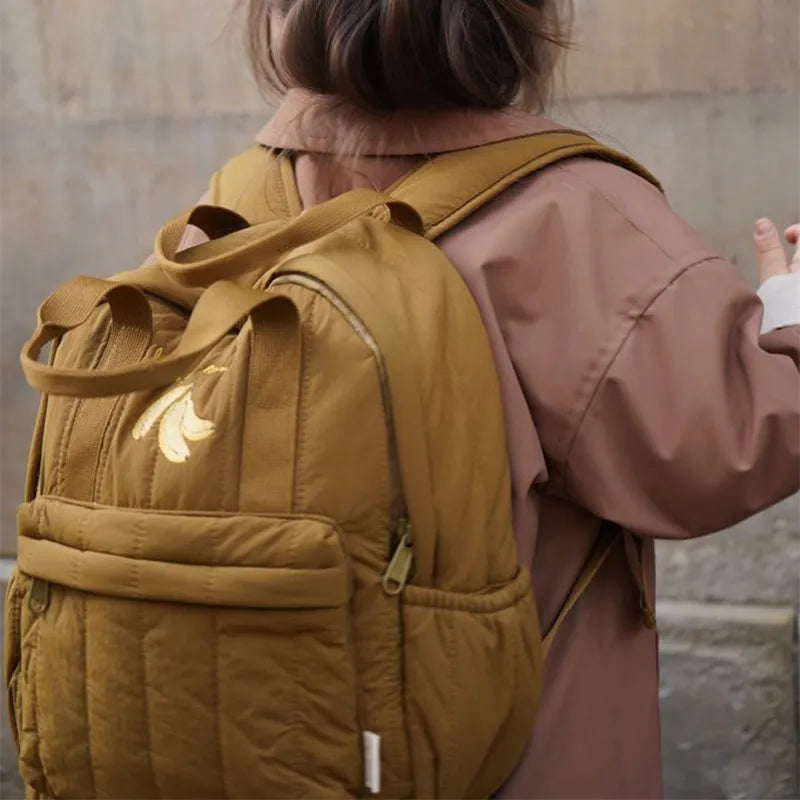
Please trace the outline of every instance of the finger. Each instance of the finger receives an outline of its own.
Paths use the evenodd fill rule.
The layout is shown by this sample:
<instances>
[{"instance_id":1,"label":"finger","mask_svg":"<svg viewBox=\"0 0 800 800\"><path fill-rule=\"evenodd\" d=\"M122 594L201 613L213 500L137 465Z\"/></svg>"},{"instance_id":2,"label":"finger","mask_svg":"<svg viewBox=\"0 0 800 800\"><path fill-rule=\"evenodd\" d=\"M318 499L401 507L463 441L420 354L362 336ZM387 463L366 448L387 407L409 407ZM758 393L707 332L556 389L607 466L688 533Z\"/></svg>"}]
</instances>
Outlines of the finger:
<instances>
[{"instance_id":1,"label":"finger","mask_svg":"<svg viewBox=\"0 0 800 800\"><path fill-rule=\"evenodd\" d=\"M800 242L795 251L793 259L789 266L790 272L795 273L800 273Z\"/></svg>"},{"instance_id":2,"label":"finger","mask_svg":"<svg viewBox=\"0 0 800 800\"><path fill-rule=\"evenodd\" d=\"M786 258L777 228L770 219L760 219L756 224L754 239L758 266L760 277L762 283L768 279L776 275L786 274L789 270Z\"/></svg>"},{"instance_id":3,"label":"finger","mask_svg":"<svg viewBox=\"0 0 800 800\"><path fill-rule=\"evenodd\" d=\"M800 244L800 223L788 227L785 233L786 239L791 245Z\"/></svg>"}]
</instances>

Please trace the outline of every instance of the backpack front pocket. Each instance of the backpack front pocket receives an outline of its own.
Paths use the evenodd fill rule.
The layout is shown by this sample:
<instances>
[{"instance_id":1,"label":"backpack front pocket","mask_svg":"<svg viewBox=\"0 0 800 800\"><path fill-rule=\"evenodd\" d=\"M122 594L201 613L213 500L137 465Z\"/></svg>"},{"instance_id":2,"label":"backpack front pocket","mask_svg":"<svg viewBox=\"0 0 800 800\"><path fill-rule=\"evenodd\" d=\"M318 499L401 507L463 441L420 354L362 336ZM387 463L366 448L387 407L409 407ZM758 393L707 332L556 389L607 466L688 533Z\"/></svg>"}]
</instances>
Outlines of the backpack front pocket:
<instances>
[{"instance_id":1,"label":"backpack front pocket","mask_svg":"<svg viewBox=\"0 0 800 800\"><path fill-rule=\"evenodd\" d=\"M355 796L361 789L362 762L349 612L350 584L348 564L336 525L324 519L251 515L213 515L113 509L42 497L20 511L19 570L49 584L48 609L39 616L35 648L36 671L20 688L37 696L36 740L50 791L62 797L248 797Z\"/></svg>"},{"instance_id":2,"label":"backpack front pocket","mask_svg":"<svg viewBox=\"0 0 800 800\"><path fill-rule=\"evenodd\" d=\"M39 611L41 599L38 590L42 587L15 569L11 575L6 593L4 615L4 671L10 728L19 754L19 771L26 783L44 795L50 794L41 763L37 727L37 699L34 687L37 668L36 645L39 634Z\"/></svg>"},{"instance_id":3,"label":"backpack front pocket","mask_svg":"<svg viewBox=\"0 0 800 800\"><path fill-rule=\"evenodd\" d=\"M7 695L9 719L12 735L18 747L18 733L20 714L18 692L18 681L21 658L21 611L23 591L21 584L23 580L16 569L11 572L5 595L4 610L4 679Z\"/></svg>"}]
</instances>

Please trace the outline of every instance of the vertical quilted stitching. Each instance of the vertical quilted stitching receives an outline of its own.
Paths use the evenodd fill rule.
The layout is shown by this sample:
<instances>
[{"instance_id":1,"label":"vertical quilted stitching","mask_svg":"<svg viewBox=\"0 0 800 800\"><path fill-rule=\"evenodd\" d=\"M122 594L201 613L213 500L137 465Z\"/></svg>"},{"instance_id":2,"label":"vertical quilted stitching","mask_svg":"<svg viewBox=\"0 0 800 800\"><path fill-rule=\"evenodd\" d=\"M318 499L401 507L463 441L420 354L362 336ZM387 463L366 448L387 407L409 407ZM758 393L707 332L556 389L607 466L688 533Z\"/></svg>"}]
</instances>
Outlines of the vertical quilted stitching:
<instances>
[{"instance_id":1,"label":"vertical quilted stitching","mask_svg":"<svg viewBox=\"0 0 800 800\"><path fill-rule=\"evenodd\" d=\"M219 503L218 508L225 509L231 507L226 501L230 496L232 506L237 509L240 495L242 456L243 446L241 436L244 430L245 418L247 411L247 396L241 398L237 409L237 381L230 378L228 382L227 402L225 412L227 416L226 434L222 440L223 456L218 459L217 481L220 488ZM241 427L241 432L239 436L231 435L231 423L235 419ZM232 362L236 363L237 354L235 350ZM239 349L240 338L237 342L236 350Z\"/></svg>"},{"instance_id":2,"label":"vertical quilted stitching","mask_svg":"<svg viewBox=\"0 0 800 800\"><path fill-rule=\"evenodd\" d=\"M223 798L231 797L227 784L227 777L225 765L222 725L222 717L220 703L220 696L219 655L220 651L219 644L218 610L214 609L210 611L213 621L212 688L212 706L215 722L220 779L223 787ZM211 577L211 570L208 575Z\"/></svg>"},{"instance_id":3,"label":"vertical quilted stitching","mask_svg":"<svg viewBox=\"0 0 800 800\"><path fill-rule=\"evenodd\" d=\"M214 715L220 778L222 784L224 798L231 797L227 784L223 744L222 717L220 703L220 695L219 656L220 652L219 641L219 612L215 607L208 610L211 615L213 631L212 676L211 688L213 696L211 700L213 716ZM213 563L217 563L218 559L217 554L218 550L219 526L212 535ZM213 570L207 570L207 585L209 593L211 593L213 578Z\"/></svg>"},{"instance_id":4,"label":"vertical quilted stitching","mask_svg":"<svg viewBox=\"0 0 800 800\"><path fill-rule=\"evenodd\" d=\"M70 399L65 416L66 417L59 440L58 449L58 456L55 467L56 473L56 494L63 494L66 477L65 469L73 430L77 419L84 405L84 401L80 399ZM103 337L90 363L90 369L96 369L105 357L111 334L111 325L107 324Z\"/></svg>"},{"instance_id":5,"label":"vertical quilted stitching","mask_svg":"<svg viewBox=\"0 0 800 800\"><path fill-rule=\"evenodd\" d=\"M149 443L150 449L150 468L148 472L149 476L144 497L144 508L153 509L153 499L155 480L157 468L159 461L159 447L154 437Z\"/></svg>"},{"instance_id":6,"label":"vertical quilted stitching","mask_svg":"<svg viewBox=\"0 0 800 800\"><path fill-rule=\"evenodd\" d=\"M144 603L138 603L140 630L140 645L142 658L143 692L143 704L148 762L153 784L157 797L165 797L164 793L160 788L153 757L153 746L151 730L150 691L150 685L148 669L147 649L144 642L146 627L144 613Z\"/></svg>"},{"instance_id":7,"label":"vertical quilted stitching","mask_svg":"<svg viewBox=\"0 0 800 800\"><path fill-rule=\"evenodd\" d=\"M295 513L297 508L296 497L296 488L298 484L298 477L301 441L300 440L301 420L304 398L307 394L306 390L308 383L307 375L306 344L301 349L301 387L297 397L297 404L294 415L295 422L295 438L293 450L294 457L290 468L292 469L291 486L292 500L289 512Z\"/></svg>"},{"instance_id":8,"label":"vertical quilted stitching","mask_svg":"<svg viewBox=\"0 0 800 800\"><path fill-rule=\"evenodd\" d=\"M85 535L85 529L89 519L90 511L87 507L81 513L78 527L77 536L81 549L85 551L87 549L84 537ZM72 585L78 585L79 570L81 561L78 559L74 559L71 570L71 577ZM84 627L86 624L86 609L84 606ZM84 669L85 678L88 678L87 672L85 664ZM42 530L40 521L40 531Z\"/></svg>"},{"instance_id":9,"label":"vertical quilted stitching","mask_svg":"<svg viewBox=\"0 0 800 800\"><path fill-rule=\"evenodd\" d=\"M92 786L92 795L96 797L96 775L92 747L92 721L89 703L88 664L88 652L89 648L88 637L89 623L88 619L89 611L88 599L85 593L83 596L83 614L81 618L81 630L83 641L83 662L85 715L87 732L87 749L89 764L89 770Z\"/></svg>"},{"instance_id":10,"label":"vertical quilted stitching","mask_svg":"<svg viewBox=\"0 0 800 800\"><path fill-rule=\"evenodd\" d=\"M153 746L151 728L150 697L150 689L148 677L148 669L147 650L145 644L146 624L143 603L138 604L140 635L139 640L140 644L142 665L142 681L144 721L144 726L149 767L152 781L158 797L163 796L159 784L153 757ZM146 507L152 508L156 468L158 463L158 447L153 445L152 468L146 494ZM135 559L139 558L141 551L141 545L146 518L143 514L137 526L137 534L134 549ZM139 581L138 569L134 573L137 589ZM136 565L138 567L138 559Z\"/></svg>"},{"instance_id":11,"label":"vertical quilted stitching","mask_svg":"<svg viewBox=\"0 0 800 800\"><path fill-rule=\"evenodd\" d=\"M63 423L56 444L56 451L57 455L54 461L54 492L57 494L62 494L64 481L63 470L69 436L79 405L79 401L73 398L71 399L64 398L59 402L66 406Z\"/></svg>"},{"instance_id":12,"label":"vertical quilted stitching","mask_svg":"<svg viewBox=\"0 0 800 800\"><path fill-rule=\"evenodd\" d=\"M120 396L108 417L99 448L99 452L96 466L95 477L92 495L93 500L98 503L111 502L105 495L105 486L107 482L107 467L110 457L110 453L113 442L114 433L119 430L123 414L130 405L135 395Z\"/></svg>"},{"instance_id":13,"label":"vertical quilted stitching","mask_svg":"<svg viewBox=\"0 0 800 800\"><path fill-rule=\"evenodd\" d=\"M82 671L83 675L83 688L84 712L87 735L87 750L89 771L92 787L92 794L96 795L96 775L94 763L92 745L93 735L91 710L89 703L88 658L89 648L88 641L89 619L88 621L89 610L88 597L84 594L82 598L83 613L79 616L79 622L83 647L81 648L83 657ZM86 549L84 534L90 511L86 508L80 516L78 531L78 539L82 549ZM79 566L79 562L76 558L72 568L73 575L72 580L77 582Z\"/></svg>"},{"instance_id":14,"label":"vertical quilted stitching","mask_svg":"<svg viewBox=\"0 0 800 800\"><path fill-rule=\"evenodd\" d=\"M455 618L454 613L430 609L432 614L441 613L443 618L446 622L446 644L449 678L446 684L448 688L447 717L445 728L447 733L442 744L440 782L435 788L437 796L452 796L453 788L452 783L457 774L458 768L455 755L457 739L462 735L462 731L457 729L455 717L456 711L459 707L459 690L457 680L460 670L456 668L456 641Z\"/></svg>"},{"instance_id":15,"label":"vertical quilted stitching","mask_svg":"<svg viewBox=\"0 0 800 800\"><path fill-rule=\"evenodd\" d=\"M37 680L40 669L39 660L40 649L39 644L41 625L40 619L35 622L37 626L31 643L32 651L30 662L31 673L28 677L30 684L28 691L32 694L32 720L24 722L28 728L28 735L33 735L37 741L36 749L37 765L41 775L41 779L45 793L50 796L55 796L49 786L42 759L40 734L39 729L39 718L38 701Z\"/></svg>"},{"instance_id":16,"label":"vertical quilted stitching","mask_svg":"<svg viewBox=\"0 0 800 800\"><path fill-rule=\"evenodd\" d=\"M303 744L304 732L302 728L301 699L301 689L299 677L303 662L301 649L299 646L292 649L292 675L294 675L292 697L292 711L288 727L295 733L291 738L292 744L287 750L287 761L293 756L292 765L296 776L304 774L305 766L303 762ZM288 539L288 563L294 565L296 561L296 544L294 539ZM302 798L302 789L299 783L295 783L293 798Z\"/></svg>"},{"instance_id":17,"label":"vertical quilted stitching","mask_svg":"<svg viewBox=\"0 0 800 800\"><path fill-rule=\"evenodd\" d=\"M399 599L396 603L397 619L397 624L396 628L397 638L394 643L399 657L398 682L396 686L397 695L400 699L400 716L397 726L397 738L403 737L402 749L406 759L407 767L405 779L412 792L412 797L415 786L414 774L413 751L411 744L410 721L407 698L406 661L408 654L405 642L404 620L402 603Z\"/></svg>"}]
</instances>

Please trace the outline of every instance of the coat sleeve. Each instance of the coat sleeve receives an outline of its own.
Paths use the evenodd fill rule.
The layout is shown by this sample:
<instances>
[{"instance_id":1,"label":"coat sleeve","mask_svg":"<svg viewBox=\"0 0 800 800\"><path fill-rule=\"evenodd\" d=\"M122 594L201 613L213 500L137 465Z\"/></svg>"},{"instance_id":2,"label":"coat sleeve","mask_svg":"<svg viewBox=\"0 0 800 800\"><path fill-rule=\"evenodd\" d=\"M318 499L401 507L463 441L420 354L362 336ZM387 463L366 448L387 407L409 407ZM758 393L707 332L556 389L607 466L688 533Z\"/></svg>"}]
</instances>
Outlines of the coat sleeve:
<instances>
[{"instance_id":1,"label":"coat sleeve","mask_svg":"<svg viewBox=\"0 0 800 800\"><path fill-rule=\"evenodd\" d=\"M611 519L642 535L677 538L701 535L727 527L791 495L800 488L800 326L790 326L760 337L762 303L732 266L722 260L707 260L686 269L645 309L616 354L577 427L566 461L564 488L568 496L600 517Z\"/></svg>"},{"instance_id":2,"label":"coat sleeve","mask_svg":"<svg viewBox=\"0 0 800 800\"><path fill-rule=\"evenodd\" d=\"M501 233L514 249L488 273L504 339L544 450L548 468L541 491L566 499L641 536L684 539L721 530L800 490L800 326L791 325L761 336L764 305L737 268L712 250L669 206L663 196L614 165L576 162L563 169L551 170L517 193L516 206L527 211L526 224L511 222L515 227Z\"/></svg>"}]
</instances>

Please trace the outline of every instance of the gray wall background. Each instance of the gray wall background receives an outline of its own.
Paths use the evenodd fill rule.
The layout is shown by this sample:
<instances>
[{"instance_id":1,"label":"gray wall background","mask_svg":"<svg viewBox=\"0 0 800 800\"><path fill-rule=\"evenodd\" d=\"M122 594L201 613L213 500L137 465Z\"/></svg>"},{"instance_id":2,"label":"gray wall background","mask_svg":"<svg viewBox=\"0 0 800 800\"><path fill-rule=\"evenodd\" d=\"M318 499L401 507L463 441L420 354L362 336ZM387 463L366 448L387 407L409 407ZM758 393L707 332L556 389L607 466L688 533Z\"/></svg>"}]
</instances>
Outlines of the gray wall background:
<instances>
[{"instance_id":1,"label":"gray wall background","mask_svg":"<svg viewBox=\"0 0 800 800\"><path fill-rule=\"evenodd\" d=\"M7 557L14 554L14 509L21 496L26 451L36 400L19 376L17 353L33 325L36 305L58 283L78 272L108 274L137 264L148 254L157 225L198 198L214 168L248 144L270 113L248 76L231 0L0 0L0 351L0 457L2 472L0 546ZM576 50L569 56L556 116L627 149L662 177L675 208L755 281L750 235L753 220L766 214L784 226L800 219L800 8L797 0L576 0ZM797 500L792 499L732 530L696 542L660 545L659 581L665 768L669 797L798 797L797 623L800 528ZM3 782L13 781L13 764L6 737L2 753Z\"/></svg>"}]
</instances>

